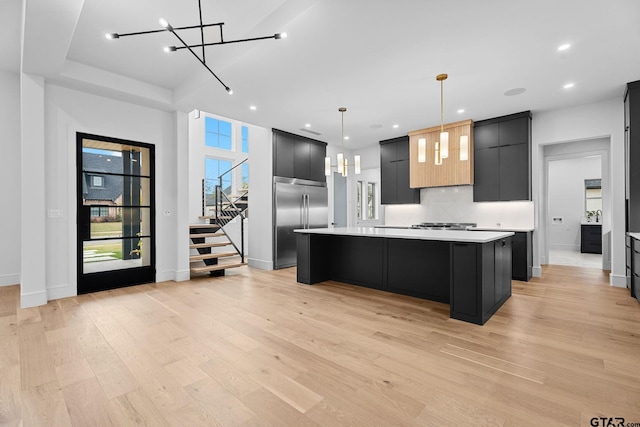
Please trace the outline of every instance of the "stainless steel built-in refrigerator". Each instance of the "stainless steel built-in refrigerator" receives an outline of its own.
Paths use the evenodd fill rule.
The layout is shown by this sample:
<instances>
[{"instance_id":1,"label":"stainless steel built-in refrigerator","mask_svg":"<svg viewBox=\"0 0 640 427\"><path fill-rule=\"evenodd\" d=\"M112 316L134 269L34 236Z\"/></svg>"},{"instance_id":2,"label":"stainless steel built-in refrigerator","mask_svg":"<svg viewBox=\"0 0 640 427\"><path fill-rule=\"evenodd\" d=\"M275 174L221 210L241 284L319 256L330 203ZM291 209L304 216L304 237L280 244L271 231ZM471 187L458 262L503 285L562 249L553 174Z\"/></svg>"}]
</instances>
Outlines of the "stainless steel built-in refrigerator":
<instances>
[{"instance_id":1,"label":"stainless steel built-in refrigerator","mask_svg":"<svg viewBox=\"0 0 640 427\"><path fill-rule=\"evenodd\" d=\"M275 225L274 236L274 268L278 269L297 265L296 235L292 230L307 228L324 228L328 226L328 200L326 183L288 178L274 177L274 221Z\"/></svg>"}]
</instances>

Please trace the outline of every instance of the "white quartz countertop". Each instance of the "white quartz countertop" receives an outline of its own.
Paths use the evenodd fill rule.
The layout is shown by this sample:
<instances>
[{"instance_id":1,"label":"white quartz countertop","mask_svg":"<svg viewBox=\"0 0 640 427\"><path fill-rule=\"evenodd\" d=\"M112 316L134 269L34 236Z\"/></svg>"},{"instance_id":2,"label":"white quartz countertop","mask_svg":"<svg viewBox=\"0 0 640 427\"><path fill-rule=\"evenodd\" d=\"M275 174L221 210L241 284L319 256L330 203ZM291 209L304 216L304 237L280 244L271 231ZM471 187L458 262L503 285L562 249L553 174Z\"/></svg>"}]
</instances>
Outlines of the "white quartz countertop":
<instances>
[{"instance_id":1,"label":"white quartz countertop","mask_svg":"<svg viewBox=\"0 0 640 427\"><path fill-rule=\"evenodd\" d=\"M637 240L640 240L640 233L636 232L627 232L627 235Z\"/></svg>"},{"instance_id":2,"label":"white quartz countertop","mask_svg":"<svg viewBox=\"0 0 640 427\"><path fill-rule=\"evenodd\" d=\"M485 243L515 235L510 231L497 232L493 231L474 231L452 230L427 230L388 228L360 227L336 227L334 228L300 229L293 230L298 233L346 236L373 237L426 240L445 241L472 243Z\"/></svg>"},{"instance_id":3,"label":"white quartz countertop","mask_svg":"<svg viewBox=\"0 0 640 427\"><path fill-rule=\"evenodd\" d=\"M534 231L534 228L518 227L486 227L479 226L475 227L471 227L467 230L474 231L502 231L523 232L529 232Z\"/></svg>"},{"instance_id":4,"label":"white quartz countertop","mask_svg":"<svg viewBox=\"0 0 640 427\"><path fill-rule=\"evenodd\" d=\"M581 225L602 225L602 222L591 221L591 222L585 220L581 220Z\"/></svg>"}]
</instances>

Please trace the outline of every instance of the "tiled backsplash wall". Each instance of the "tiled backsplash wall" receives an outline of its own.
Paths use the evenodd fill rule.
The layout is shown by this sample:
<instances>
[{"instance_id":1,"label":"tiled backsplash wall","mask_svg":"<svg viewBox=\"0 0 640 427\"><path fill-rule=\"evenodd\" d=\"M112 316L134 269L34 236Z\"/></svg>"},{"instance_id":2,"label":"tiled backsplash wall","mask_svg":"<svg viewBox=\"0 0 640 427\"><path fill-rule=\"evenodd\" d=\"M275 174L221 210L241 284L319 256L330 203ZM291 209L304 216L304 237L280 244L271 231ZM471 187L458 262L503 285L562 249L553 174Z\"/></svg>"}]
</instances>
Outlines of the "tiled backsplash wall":
<instances>
[{"instance_id":1,"label":"tiled backsplash wall","mask_svg":"<svg viewBox=\"0 0 640 427\"><path fill-rule=\"evenodd\" d=\"M454 187L430 188L421 189L421 205L385 205L385 225L409 225L424 222L468 222L477 223L479 227L528 228L534 228L534 205L532 201L497 202L491 202L473 203L473 186L458 186Z\"/></svg>"}]
</instances>

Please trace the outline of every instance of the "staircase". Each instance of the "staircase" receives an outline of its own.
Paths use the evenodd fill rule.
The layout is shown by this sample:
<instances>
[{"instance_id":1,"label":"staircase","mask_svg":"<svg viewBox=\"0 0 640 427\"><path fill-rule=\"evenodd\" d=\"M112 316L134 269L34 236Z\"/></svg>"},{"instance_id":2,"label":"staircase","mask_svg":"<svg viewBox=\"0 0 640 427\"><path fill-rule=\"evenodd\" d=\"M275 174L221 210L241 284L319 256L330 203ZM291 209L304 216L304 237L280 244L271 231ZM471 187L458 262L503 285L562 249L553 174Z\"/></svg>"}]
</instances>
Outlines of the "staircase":
<instances>
[{"instance_id":1,"label":"staircase","mask_svg":"<svg viewBox=\"0 0 640 427\"><path fill-rule=\"evenodd\" d=\"M236 268L247 265L245 261L244 228L244 220L247 216L248 210L248 189L239 190L235 195L228 194L230 188L223 188L223 177L245 162L243 161L217 179L213 191L206 192L208 188L206 180L202 180L202 214L199 218L203 223L191 224L189 229L190 247L190 270L192 275L206 273L212 276L224 276L226 269Z\"/></svg>"}]
</instances>

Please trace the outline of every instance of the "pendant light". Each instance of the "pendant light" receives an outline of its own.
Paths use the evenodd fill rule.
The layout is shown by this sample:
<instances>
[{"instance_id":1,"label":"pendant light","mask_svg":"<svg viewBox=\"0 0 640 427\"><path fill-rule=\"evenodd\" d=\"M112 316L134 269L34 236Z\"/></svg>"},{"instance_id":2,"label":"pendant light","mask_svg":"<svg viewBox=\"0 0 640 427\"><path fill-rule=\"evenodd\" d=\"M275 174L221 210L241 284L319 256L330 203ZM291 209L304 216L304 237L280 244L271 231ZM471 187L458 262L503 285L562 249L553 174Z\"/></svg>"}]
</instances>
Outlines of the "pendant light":
<instances>
[{"instance_id":1,"label":"pendant light","mask_svg":"<svg viewBox=\"0 0 640 427\"><path fill-rule=\"evenodd\" d=\"M443 97L443 82L448 78L448 74L440 74L436 76L436 80L440 82L441 88L440 87L441 97L441 130L439 136L439 148L436 144L436 151L439 151L440 163L436 162L437 165L441 164L443 158L448 158L449 146L449 136L448 132L444 132L444 120Z\"/></svg>"},{"instance_id":2,"label":"pendant light","mask_svg":"<svg viewBox=\"0 0 640 427\"><path fill-rule=\"evenodd\" d=\"M463 135L461 136L460 137L460 145L459 160L461 161L465 161L469 160L469 136L467 135Z\"/></svg>"},{"instance_id":3,"label":"pendant light","mask_svg":"<svg viewBox=\"0 0 640 427\"><path fill-rule=\"evenodd\" d=\"M337 110L341 113L341 142L342 152L337 154L337 172L344 177L348 177L348 161L344 154L344 113L348 109L345 107L341 107ZM359 155L354 155L354 170L355 174L361 174L361 161ZM325 157L325 175L330 177L331 173L331 161L330 157Z\"/></svg>"}]
</instances>

